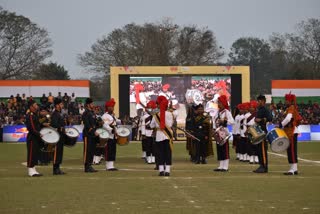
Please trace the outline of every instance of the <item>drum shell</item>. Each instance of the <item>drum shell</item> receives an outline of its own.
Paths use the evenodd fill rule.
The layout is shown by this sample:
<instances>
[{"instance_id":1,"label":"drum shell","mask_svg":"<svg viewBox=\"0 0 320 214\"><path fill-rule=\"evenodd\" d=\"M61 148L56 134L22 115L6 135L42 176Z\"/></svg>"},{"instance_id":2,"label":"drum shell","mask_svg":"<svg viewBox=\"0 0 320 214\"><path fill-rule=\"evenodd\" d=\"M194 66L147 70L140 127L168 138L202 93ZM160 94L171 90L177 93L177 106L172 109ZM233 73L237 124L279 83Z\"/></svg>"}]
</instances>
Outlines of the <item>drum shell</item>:
<instances>
[{"instance_id":1,"label":"drum shell","mask_svg":"<svg viewBox=\"0 0 320 214\"><path fill-rule=\"evenodd\" d=\"M73 137L65 136L64 139L65 137L64 146L70 147L73 147L77 142L77 137Z\"/></svg>"},{"instance_id":2,"label":"drum shell","mask_svg":"<svg viewBox=\"0 0 320 214\"><path fill-rule=\"evenodd\" d=\"M62 135L64 138L64 146L71 147L73 147L77 142L78 136L80 135L78 130L74 128L69 127L67 128L66 129L66 133L68 129L72 130L71 134L66 134Z\"/></svg>"},{"instance_id":3,"label":"drum shell","mask_svg":"<svg viewBox=\"0 0 320 214\"><path fill-rule=\"evenodd\" d=\"M255 145L261 143L265 137L266 135L262 129L258 126L251 126L249 127L248 128L248 132L250 136L251 134L251 137L248 137L252 140L250 142Z\"/></svg>"},{"instance_id":4,"label":"drum shell","mask_svg":"<svg viewBox=\"0 0 320 214\"><path fill-rule=\"evenodd\" d=\"M217 128L217 129L213 134L213 136L218 146L219 145L221 146L224 145L227 141L232 135L229 132L227 128L220 126L222 127Z\"/></svg>"},{"instance_id":5,"label":"drum shell","mask_svg":"<svg viewBox=\"0 0 320 214\"><path fill-rule=\"evenodd\" d=\"M117 140L117 144L122 146L125 145L129 144L129 138L127 137L118 136Z\"/></svg>"},{"instance_id":6,"label":"drum shell","mask_svg":"<svg viewBox=\"0 0 320 214\"><path fill-rule=\"evenodd\" d=\"M274 128L268 133L266 137L270 145L272 151L277 152L282 152L286 150L289 146L290 142L286 134L282 129L278 128Z\"/></svg>"}]
</instances>

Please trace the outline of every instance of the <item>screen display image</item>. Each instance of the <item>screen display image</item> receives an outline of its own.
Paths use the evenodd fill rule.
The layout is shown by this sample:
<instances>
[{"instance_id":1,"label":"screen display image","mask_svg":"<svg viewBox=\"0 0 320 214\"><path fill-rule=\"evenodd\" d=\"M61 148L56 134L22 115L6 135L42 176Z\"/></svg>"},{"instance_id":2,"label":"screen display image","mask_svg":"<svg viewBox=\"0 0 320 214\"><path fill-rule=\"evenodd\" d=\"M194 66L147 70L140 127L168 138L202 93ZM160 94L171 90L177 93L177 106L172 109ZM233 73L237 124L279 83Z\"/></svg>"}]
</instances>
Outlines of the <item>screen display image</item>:
<instances>
[{"instance_id":1,"label":"screen display image","mask_svg":"<svg viewBox=\"0 0 320 214\"><path fill-rule=\"evenodd\" d=\"M170 101L168 106L178 111L177 124L185 124L185 121L187 113L187 108L193 105L197 105L201 103L205 106L206 111L211 113L217 111L217 98L221 95L226 95L230 105L231 85L231 79L230 75L159 75L155 76L130 76L129 98L130 102L130 117L137 117L143 109L150 100L155 100L161 95L166 97Z\"/></svg>"}]
</instances>

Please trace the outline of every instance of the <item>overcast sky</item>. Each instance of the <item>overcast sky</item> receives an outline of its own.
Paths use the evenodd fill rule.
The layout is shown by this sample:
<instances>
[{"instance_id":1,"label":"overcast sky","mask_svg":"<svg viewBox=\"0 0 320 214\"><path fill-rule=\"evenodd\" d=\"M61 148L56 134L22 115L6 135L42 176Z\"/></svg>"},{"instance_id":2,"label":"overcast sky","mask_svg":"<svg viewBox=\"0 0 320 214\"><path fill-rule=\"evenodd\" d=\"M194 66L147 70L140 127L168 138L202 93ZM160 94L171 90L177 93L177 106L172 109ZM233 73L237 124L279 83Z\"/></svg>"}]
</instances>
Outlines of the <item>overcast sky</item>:
<instances>
[{"instance_id":1,"label":"overcast sky","mask_svg":"<svg viewBox=\"0 0 320 214\"><path fill-rule=\"evenodd\" d=\"M289 33L294 32L295 26L298 22L311 18L320 18L320 0L113 0L0 0L0 6L4 9L30 18L32 22L36 23L47 30L53 42L53 55L49 60L64 66L69 72L71 78L82 78L89 77L77 63L77 55L90 50L91 45L103 36L108 34L116 28L121 28L125 25L133 22L137 24L143 24L147 22L158 22L165 18L169 18L173 23L181 26L194 24L200 27L207 27L214 32L219 45L228 51L234 41L241 37L252 36L263 39L267 39L273 32L282 33Z\"/></svg>"}]
</instances>

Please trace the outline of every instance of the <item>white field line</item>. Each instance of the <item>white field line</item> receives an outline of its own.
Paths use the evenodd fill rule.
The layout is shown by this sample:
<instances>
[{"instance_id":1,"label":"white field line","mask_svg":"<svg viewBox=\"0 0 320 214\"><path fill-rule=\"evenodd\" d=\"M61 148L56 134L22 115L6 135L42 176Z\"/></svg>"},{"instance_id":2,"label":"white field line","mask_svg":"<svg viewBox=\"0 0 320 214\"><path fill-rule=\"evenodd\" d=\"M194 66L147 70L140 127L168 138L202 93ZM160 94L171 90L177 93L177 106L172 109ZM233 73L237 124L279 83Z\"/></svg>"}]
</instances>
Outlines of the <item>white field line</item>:
<instances>
[{"instance_id":1,"label":"white field line","mask_svg":"<svg viewBox=\"0 0 320 214\"><path fill-rule=\"evenodd\" d=\"M320 164L320 161L315 161L306 159L298 158L298 160L306 162ZM281 154L270 152L267 153L277 156L284 157L286 158L288 156Z\"/></svg>"}]
</instances>

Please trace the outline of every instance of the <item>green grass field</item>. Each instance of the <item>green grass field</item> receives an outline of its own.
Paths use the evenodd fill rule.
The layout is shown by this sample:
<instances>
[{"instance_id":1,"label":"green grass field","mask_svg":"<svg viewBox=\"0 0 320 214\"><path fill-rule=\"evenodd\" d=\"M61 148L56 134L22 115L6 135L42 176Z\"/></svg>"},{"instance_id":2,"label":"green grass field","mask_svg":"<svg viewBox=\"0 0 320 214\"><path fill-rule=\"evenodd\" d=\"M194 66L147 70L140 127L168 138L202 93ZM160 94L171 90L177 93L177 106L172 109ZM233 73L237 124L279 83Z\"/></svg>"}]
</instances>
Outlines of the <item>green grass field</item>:
<instances>
[{"instance_id":1,"label":"green grass field","mask_svg":"<svg viewBox=\"0 0 320 214\"><path fill-rule=\"evenodd\" d=\"M320 142L299 143L298 153L300 158L305 159L299 161L299 176L284 176L282 173L288 170L287 157L273 154L269 154L269 174L256 174L251 172L258 166L235 161L234 152L231 150L230 172L224 173L211 171L217 166L216 157L209 158L207 165L195 165L190 162L185 149L185 143L178 143L174 145L172 173L170 177L159 177L157 171L153 170L154 166L145 164L141 158L141 145L137 143L131 143L126 146L118 146L116 166L121 170L116 172L107 172L104 165L94 166L100 172L89 174L83 172L82 157L82 149L83 145L79 142L74 148L65 148L64 161L62 168L67 174L63 176L52 176L52 166L37 166L38 171L44 174L44 177L32 178L27 176L27 168L23 164L26 160L26 148L25 144L0 143L0 213L34 213L84 214L91 213L192 213L242 213L246 214L255 213L320 213Z\"/></svg>"}]
</instances>

